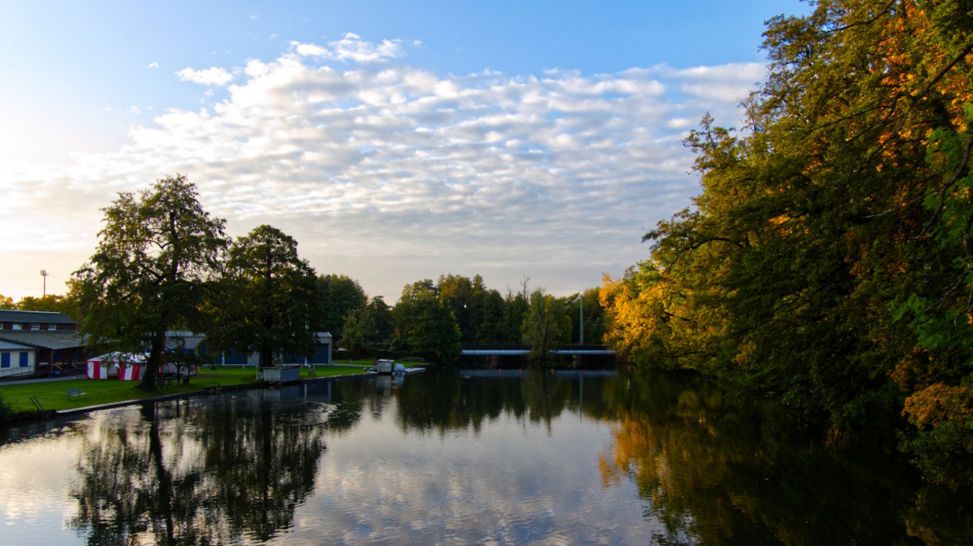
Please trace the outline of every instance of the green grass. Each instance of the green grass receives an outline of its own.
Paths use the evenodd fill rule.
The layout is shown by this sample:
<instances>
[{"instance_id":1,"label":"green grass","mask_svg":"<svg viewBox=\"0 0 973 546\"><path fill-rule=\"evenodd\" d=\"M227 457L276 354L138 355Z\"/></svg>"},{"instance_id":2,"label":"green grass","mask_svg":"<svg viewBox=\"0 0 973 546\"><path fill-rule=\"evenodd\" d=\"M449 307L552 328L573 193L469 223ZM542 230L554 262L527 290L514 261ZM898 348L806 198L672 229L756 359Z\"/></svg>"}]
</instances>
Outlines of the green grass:
<instances>
[{"instance_id":1,"label":"green grass","mask_svg":"<svg viewBox=\"0 0 973 546\"><path fill-rule=\"evenodd\" d=\"M81 379L23 384L0 384L0 397L15 412L32 411L36 409L30 398L35 396L45 410L61 410L115 402L148 398L155 396L198 391L210 388L250 384L255 382L256 369L248 367L216 369L201 367L197 376L191 379L189 385L173 385L154 393L136 389L137 382L120 381L116 379L98 380ZM316 367L313 375L306 369L302 369L301 378L316 378L358 374L364 372L360 366L335 365ZM68 397L67 393L68 389L79 389L86 394L78 397Z\"/></svg>"},{"instance_id":2,"label":"green grass","mask_svg":"<svg viewBox=\"0 0 973 546\"><path fill-rule=\"evenodd\" d=\"M333 363L336 365L363 366L370 367L375 364L375 359L367 358L363 359L335 359ZM422 360L402 359L393 359L397 362L401 362L406 368L422 367L429 366L431 363Z\"/></svg>"}]
</instances>

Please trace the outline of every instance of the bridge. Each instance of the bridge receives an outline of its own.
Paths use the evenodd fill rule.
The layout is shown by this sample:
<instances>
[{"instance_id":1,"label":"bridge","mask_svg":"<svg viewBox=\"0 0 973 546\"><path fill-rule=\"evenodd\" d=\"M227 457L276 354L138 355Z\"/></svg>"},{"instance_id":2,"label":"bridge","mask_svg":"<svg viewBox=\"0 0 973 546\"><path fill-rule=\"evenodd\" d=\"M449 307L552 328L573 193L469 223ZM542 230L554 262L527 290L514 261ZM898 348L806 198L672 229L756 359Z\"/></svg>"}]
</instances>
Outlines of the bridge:
<instances>
[{"instance_id":1,"label":"bridge","mask_svg":"<svg viewBox=\"0 0 973 546\"><path fill-rule=\"evenodd\" d=\"M463 347L461 355L466 356L485 356L489 357L510 356L525 356L529 354L531 348L524 346L499 346L477 345L468 345ZM606 356L615 355L616 352L601 345L577 345L573 346L563 346L550 349L548 353L553 355L574 356Z\"/></svg>"}]
</instances>

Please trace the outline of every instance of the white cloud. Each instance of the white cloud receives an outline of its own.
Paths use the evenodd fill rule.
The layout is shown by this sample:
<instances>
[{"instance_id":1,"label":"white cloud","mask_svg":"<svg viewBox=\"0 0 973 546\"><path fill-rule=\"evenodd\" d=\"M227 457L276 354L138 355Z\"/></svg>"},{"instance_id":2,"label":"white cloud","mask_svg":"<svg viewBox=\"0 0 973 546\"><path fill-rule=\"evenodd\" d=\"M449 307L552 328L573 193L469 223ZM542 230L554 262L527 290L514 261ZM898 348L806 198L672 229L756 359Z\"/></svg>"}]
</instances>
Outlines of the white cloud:
<instances>
[{"instance_id":1,"label":"white cloud","mask_svg":"<svg viewBox=\"0 0 973 546\"><path fill-rule=\"evenodd\" d=\"M184 81L190 81L198 84L210 86L220 86L225 85L233 80L233 75L226 69L219 67L211 67L209 68L196 70L191 68L184 68L177 73L178 77Z\"/></svg>"},{"instance_id":2,"label":"white cloud","mask_svg":"<svg viewBox=\"0 0 973 546\"><path fill-rule=\"evenodd\" d=\"M405 55L401 40L395 39L391 40L387 39L379 43L365 41L359 36L353 33L347 33L342 39L330 42L328 47L313 44L297 42L291 42L291 46L297 55L307 57L316 57L344 61L353 61L359 63L373 63L397 58ZM414 41L413 46L417 47L421 46L421 41Z\"/></svg>"},{"instance_id":3,"label":"white cloud","mask_svg":"<svg viewBox=\"0 0 973 546\"><path fill-rule=\"evenodd\" d=\"M639 237L657 221L688 205L698 186L689 172L693 160L680 140L707 110L722 124L735 125L741 114L736 105L764 72L761 65L735 65L682 69L660 66L593 75L555 69L538 75L505 75L492 69L464 76L443 75L399 62L371 63L401 56L398 40L370 44L351 34L326 46L296 43L277 59L250 59L224 99L197 111L173 109L156 116L150 125L133 127L129 143L113 153L79 155L69 168L21 176L8 187L9 218L41 209L52 219L43 235L28 234L24 225L0 220L5 236L0 250L12 252L50 243L90 254L101 212L118 191L137 189L162 176L183 172L198 184L205 206L228 221L234 235L265 222L277 225L301 241L301 251L319 270L346 273L360 280L369 292L395 299L403 283L444 273L483 274L488 285L502 290L529 274L533 285L563 292L599 284L602 272L617 275L647 252ZM207 85L228 85L234 76L224 67L179 71L179 78Z\"/></svg>"},{"instance_id":4,"label":"white cloud","mask_svg":"<svg viewBox=\"0 0 973 546\"><path fill-rule=\"evenodd\" d=\"M146 68L153 70L160 68L158 67L160 66L158 62L152 62L148 64L147 63Z\"/></svg>"}]
</instances>

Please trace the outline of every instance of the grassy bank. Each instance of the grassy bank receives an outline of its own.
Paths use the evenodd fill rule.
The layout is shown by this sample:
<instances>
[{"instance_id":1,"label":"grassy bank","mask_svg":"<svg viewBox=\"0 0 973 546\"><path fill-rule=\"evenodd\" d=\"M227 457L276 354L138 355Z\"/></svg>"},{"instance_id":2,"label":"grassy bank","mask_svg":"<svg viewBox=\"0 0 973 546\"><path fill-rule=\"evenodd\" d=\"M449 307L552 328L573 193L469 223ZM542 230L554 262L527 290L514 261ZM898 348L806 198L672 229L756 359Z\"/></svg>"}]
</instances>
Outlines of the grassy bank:
<instances>
[{"instance_id":1,"label":"grassy bank","mask_svg":"<svg viewBox=\"0 0 973 546\"><path fill-rule=\"evenodd\" d=\"M200 368L197 376L191 379L189 385L173 385L154 393L137 389L135 382L120 381L116 379L100 380L81 379L23 384L0 384L0 397L16 413L37 410L30 397L35 397L44 410L61 410L122 401L143 399L161 395L176 394L204 390L211 388L243 385L255 383L256 368ZM336 364L316 367L313 376L307 368L301 371L302 378L318 378L363 373L362 366ZM67 394L69 390L80 390L85 395L72 397Z\"/></svg>"}]
</instances>

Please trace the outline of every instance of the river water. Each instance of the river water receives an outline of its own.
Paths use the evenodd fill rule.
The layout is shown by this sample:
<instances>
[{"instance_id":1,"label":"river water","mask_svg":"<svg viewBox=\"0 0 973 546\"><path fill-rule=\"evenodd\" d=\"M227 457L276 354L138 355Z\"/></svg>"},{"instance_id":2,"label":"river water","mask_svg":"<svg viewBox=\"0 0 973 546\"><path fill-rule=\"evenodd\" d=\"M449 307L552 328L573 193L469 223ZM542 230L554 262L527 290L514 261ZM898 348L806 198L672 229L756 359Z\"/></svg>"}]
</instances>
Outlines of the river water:
<instances>
[{"instance_id":1,"label":"river water","mask_svg":"<svg viewBox=\"0 0 973 546\"><path fill-rule=\"evenodd\" d=\"M884 544L969 544L973 534L973 509L964 497L921 484L910 469L882 454L828 448L797 433L779 415L731 403L716 386L696 379L662 375L440 373L411 375L397 382L388 377L316 383L275 390L253 390L95 412L83 417L0 431L0 544L727 544L751 545Z\"/></svg>"}]
</instances>

